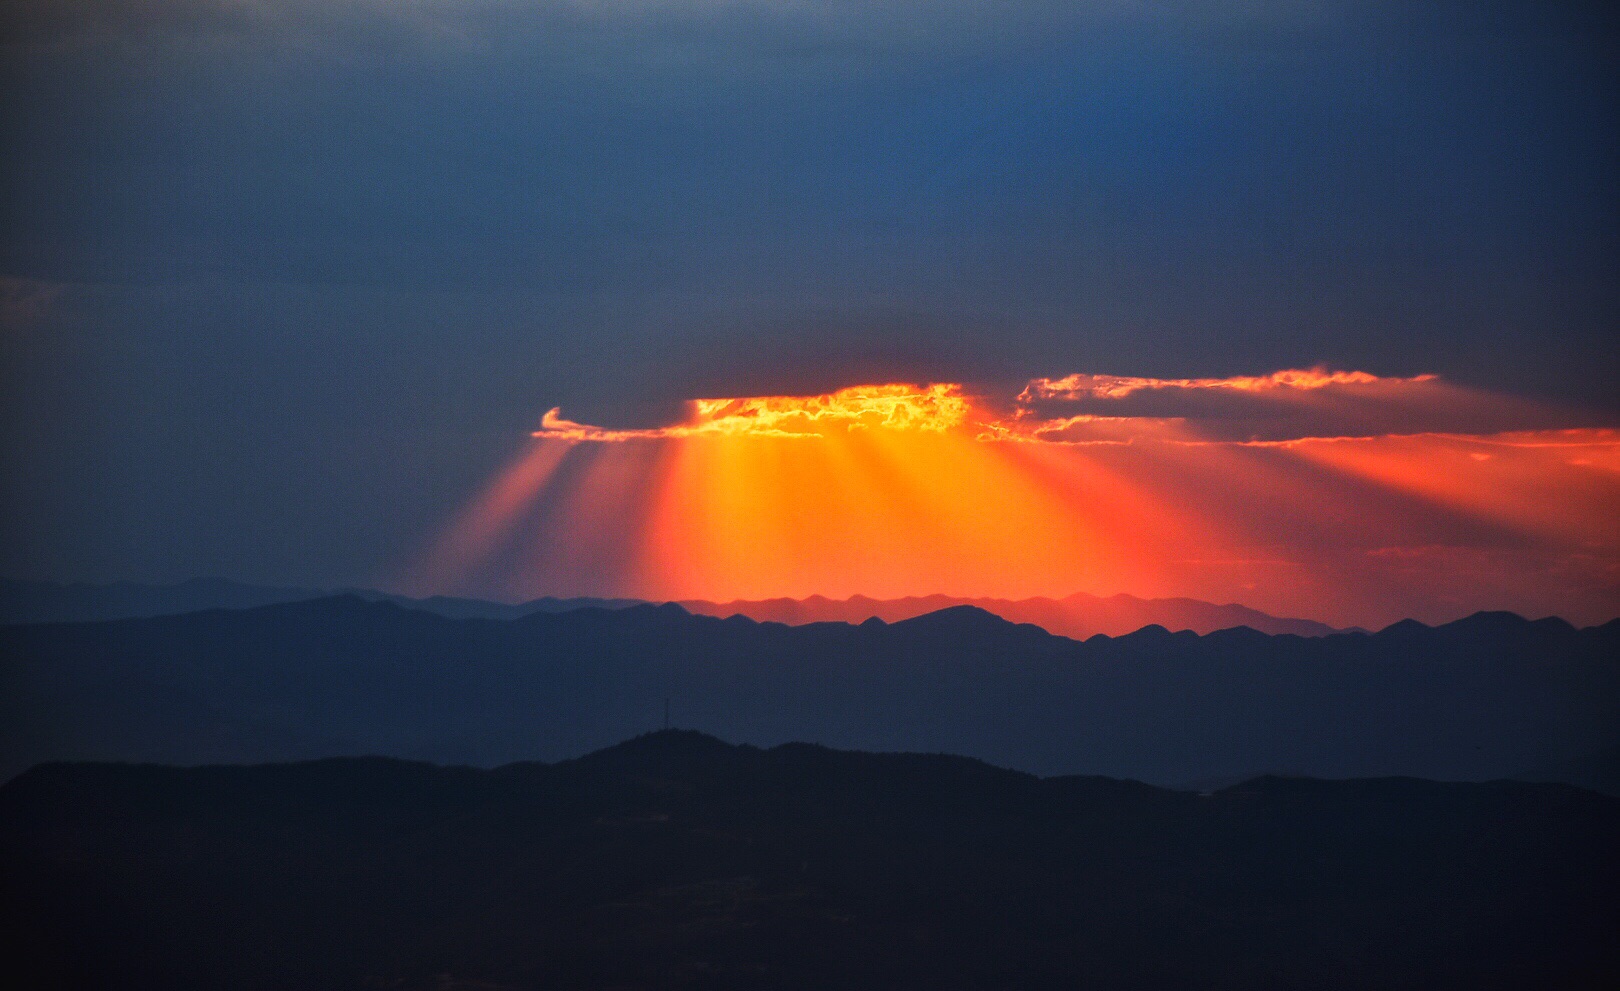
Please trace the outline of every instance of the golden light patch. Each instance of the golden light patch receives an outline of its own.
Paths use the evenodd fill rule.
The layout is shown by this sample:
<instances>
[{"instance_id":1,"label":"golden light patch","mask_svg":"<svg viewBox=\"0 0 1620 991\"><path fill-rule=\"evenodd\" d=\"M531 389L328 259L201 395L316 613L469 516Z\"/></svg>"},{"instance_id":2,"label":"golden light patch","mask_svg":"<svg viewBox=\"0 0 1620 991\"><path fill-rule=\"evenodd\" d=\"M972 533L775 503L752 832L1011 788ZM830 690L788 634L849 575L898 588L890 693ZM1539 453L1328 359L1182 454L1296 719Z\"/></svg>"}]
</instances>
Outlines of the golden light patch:
<instances>
[{"instance_id":1,"label":"golden light patch","mask_svg":"<svg viewBox=\"0 0 1620 991\"><path fill-rule=\"evenodd\" d=\"M1424 430L1426 417L1464 412L1487 423L1516 419L1525 403L1421 377L1399 379L1317 369L1226 379L1163 380L1086 375L1034 381L999 409L957 383L864 385L812 396L757 396L692 400L681 423L641 429L608 429L547 413L529 448L460 514L413 572L416 591L532 597L547 594L707 600L945 594L1007 598L1117 592L1243 602L1269 612L1372 627L1406 616L1442 621L1479 607L1602 621L1620 610L1620 433L1602 429ZM1231 389L1332 433L1259 438L1198 416L1038 415L1025 398L1086 393L1113 398L1148 389ZM1383 548L1449 548L1402 557Z\"/></svg>"},{"instance_id":2,"label":"golden light patch","mask_svg":"<svg viewBox=\"0 0 1620 991\"><path fill-rule=\"evenodd\" d=\"M848 387L833 393L808 396L770 396L698 399L690 401L692 416L688 422L659 428L612 430L563 419L559 407L546 412L536 437L604 442L660 438L708 436L799 437L824 436L831 432L864 429L946 431L962 425L972 407L959 384L946 383L925 385L889 384Z\"/></svg>"}]
</instances>

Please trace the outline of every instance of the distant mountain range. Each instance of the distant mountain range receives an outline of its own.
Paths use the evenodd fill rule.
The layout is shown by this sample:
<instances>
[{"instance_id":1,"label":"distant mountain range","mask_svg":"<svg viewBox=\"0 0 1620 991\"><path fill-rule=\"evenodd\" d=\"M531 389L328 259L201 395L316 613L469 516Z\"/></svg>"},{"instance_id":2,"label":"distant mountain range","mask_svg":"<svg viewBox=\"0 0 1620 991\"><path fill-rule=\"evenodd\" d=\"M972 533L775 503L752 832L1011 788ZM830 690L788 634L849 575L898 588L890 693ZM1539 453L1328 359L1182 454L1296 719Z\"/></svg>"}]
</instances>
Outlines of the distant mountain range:
<instances>
[{"instance_id":1,"label":"distant mountain range","mask_svg":"<svg viewBox=\"0 0 1620 991\"><path fill-rule=\"evenodd\" d=\"M1311 620L1279 618L1237 604L1218 605L1187 598L1144 599L1122 594L1106 598L1076 593L1063 599L1039 598L1015 600L937 595L884 600L859 596L838 600L818 596L734 601L681 600L677 603L692 613L723 618L740 614L759 621L801 625L814 622L858 623L874 617L891 623L956 606L971 605L1017 623L1031 623L1055 634L1081 640L1099 634L1117 636L1152 625L1204 634L1241 625L1269 634L1324 636L1340 630ZM222 608L237 609L324 597L333 592L293 587L256 586L219 579L198 579L170 585L116 584L62 584L0 580L0 623L68 622L147 617ZM563 598L546 597L517 604L441 596L418 599L365 589L340 590L373 601L388 601L454 618L513 619L539 612L558 612L581 608L624 608L645 603L639 599Z\"/></svg>"},{"instance_id":2,"label":"distant mountain range","mask_svg":"<svg viewBox=\"0 0 1620 991\"><path fill-rule=\"evenodd\" d=\"M45 764L0 788L0 944L9 970L33 989L393 988L400 991L583 988L802 991L809 989L1199 988L1430 989L1614 988L1620 975L1620 799L1559 785L1259 778L1205 797L1100 778L1037 778L955 756L855 754L797 743L762 751L679 730L652 734L561 764L522 763L488 771L370 758L269 766L186 769L102 764Z\"/></svg>"},{"instance_id":3,"label":"distant mountain range","mask_svg":"<svg viewBox=\"0 0 1620 991\"><path fill-rule=\"evenodd\" d=\"M676 723L762 746L800 740L865 750L961 753L1037 774L1094 773L1169 785L1213 781L1270 770L1334 777L1401 774L1449 780L1602 772L1603 754L1620 743L1620 620L1591 629L1491 612L1433 629L1409 620L1372 635L1272 636L1241 628L1200 636L1151 626L1122 637L1073 641L963 605L895 623L784 625L692 615L676 605L538 612L512 620L462 619L345 596L242 609L90 623L0 627L0 774L9 776L43 759L110 759L184 763L272 761L362 753L489 766L519 759L565 759L658 725L667 699Z\"/></svg>"},{"instance_id":4,"label":"distant mountain range","mask_svg":"<svg viewBox=\"0 0 1620 991\"><path fill-rule=\"evenodd\" d=\"M443 596L414 598L366 589L323 590L297 587L262 586L215 578L201 578L165 585L123 582L107 584L63 583L0 580L0 624L96 621L174 615L213 609L240 609L329 597L335 594L353 595L369 601L384 601L453 618L512 619L538 612L558 612L581 608L624 608L645 603L635 599L569 598L543 598L516 604Z\"/></svg>"},{"instance_id":5,"label":"distant mountain range","mask_svg":"<svg viewBox=\"0 0 1620 991\"><path fill-rule=\"evenodd\" d=\"M723 603L684 599L677 604L696 614L723 617L740 614L756 620L799 625L814 622L858 623L873 617L892 623L957 606L972 606L1016 623L1034 624L1056 635L1082 640L1098 634L1120 636L1154 624L1173 631L1190 630L1200 635L1242 626L1272 635L1324 636L1341 631L1320 622L1275 617L1240 605L1217 605L1189 598L1144 599L1122 594L1104 598L1078 593L1061 599L1035 598L1016 600L989 598L964 598L939 595L882 600L859 596L838 600L817 596L800 599L737 600Z\"/></svg>"}]
</instances>

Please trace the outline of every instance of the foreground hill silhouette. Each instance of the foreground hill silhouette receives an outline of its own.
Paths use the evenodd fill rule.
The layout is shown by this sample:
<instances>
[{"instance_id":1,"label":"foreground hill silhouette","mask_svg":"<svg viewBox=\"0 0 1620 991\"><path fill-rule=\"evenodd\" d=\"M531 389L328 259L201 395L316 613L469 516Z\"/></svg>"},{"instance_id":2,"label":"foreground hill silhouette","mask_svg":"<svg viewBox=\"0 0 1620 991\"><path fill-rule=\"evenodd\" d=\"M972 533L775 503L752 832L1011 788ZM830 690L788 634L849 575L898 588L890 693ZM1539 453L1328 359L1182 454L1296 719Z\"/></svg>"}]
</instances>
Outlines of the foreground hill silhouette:
<instances>
[{"instance_id":1,"label":"foreground hill silhouette","mask_svg":"<svg viewBox=\"0 0 1620 991\"><path fill-rule=\"evenodd\" d=\"M1408 622L1377 633L1304 638L1233 629L1202 637L1150 627L1127 636L1076 642L963 606L896 623L781 625L691 615L675 606L575 610L505 621L449 618L352 597L136 620L0 628L0 772L8 777L43 759L111 759L178 763L255 762L366 754L490 766L523 759L554 760L610 744L658 724L667 698L677 721L763 746L799 739L858 749L956 752L1035 773L1096 773L1173 785L1278 771L1334 777L1400 774L1451 780L1505 777L1610 759L1620 736L1620 622L1580 631L1558 620L1527 621L1508 614L1483 614L1436 629Z\"/></svg>"},{"instance_id":2,"label":"foreground hill silhouette","mask_svg":"<svg viewBox=\"0 0 1620 991\"><path fill-rule=\"evenodd\" d=\"M860 622L874 617L893 622L960 605L974 605L1014 622L1034 624L1061 636L1085 638L1098 634L1121 635L1152 624L1202 634L1243 625L1266 633L1323 636L1338 631L1311 620L1279 618L1237 604L1218 605L1187 598L1143 599L1128 595L1100 597L1076 593L1063 599L1037 598L1017 600L931 596L882 600L859 596L838 600L818 596L722 602L686 600L677 603L690 612L723 618L740 614L756 620L800 625L813 622ZM199 579L171 585L112 584L100 585L0 581L0 623L72 622L171 615L214 608L242 608L325 597L332 593L307 589L255 586L218 579ZM514 619L537 612L559 612L582 608L625 608L644 603L633 599L543 598L515 604L442 596L417 599L368 590L352 592L371 601L388 601L454 618Z\"/></svg>"},{"instance_id":3,"label":"foreground hill silhouette","mask_svg":"<svg viewBox=\"0 0 1620 991\"><path fill-rule=\"evenodd\" d=\"M0 926L9 968L42 988L750 988L1601 988L1620 978L1620 800L1561 785L1262 778L1205 797L1101 778L1036 778L957 757L853 753L794 743L763 752L676 730L653 734L561 765L517 764L487 771L376 759L201 769L95 764L39 766L0 789Z\"/></svg>"}]
</instances>

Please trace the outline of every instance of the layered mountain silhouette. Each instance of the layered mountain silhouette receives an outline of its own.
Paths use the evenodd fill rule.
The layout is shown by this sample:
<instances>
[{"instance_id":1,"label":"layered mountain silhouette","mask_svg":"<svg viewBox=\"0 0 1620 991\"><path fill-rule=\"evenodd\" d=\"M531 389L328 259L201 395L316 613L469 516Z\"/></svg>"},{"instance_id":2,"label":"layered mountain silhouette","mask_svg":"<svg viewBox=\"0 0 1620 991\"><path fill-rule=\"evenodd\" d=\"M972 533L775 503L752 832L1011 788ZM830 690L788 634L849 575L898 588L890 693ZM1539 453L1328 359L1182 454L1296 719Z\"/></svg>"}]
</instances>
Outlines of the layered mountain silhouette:
<instances>
[{"instance_id":1,"label":"layered mountain silhouette","mask_svg":"<svg viewBox=\"0 0 1620 991\"><path fill-rule=\"evenodd\" d=\"M1051 633L1081 640L1100 634L1118 636L1155 624L1174 631L1189 630L1201 634L1243 626L1265 633L1322 636L1341 631L1312 620L1279 618L1241 605L1217 605L1189 598L1144 599L1123 594L1104 598L1080 593L1059 599L1035 598L1016 600L989 598L964 598L939 595L882 600L859 596L838 600L817 596L800 599L737 600L723 603L684 599L678 603L692 613L722 617L740 614L756 620L798 625L815 622L859 623L873 617L892 623L957 606L973 606L1013 622L1037 625Z\"/></svg>"},{"instance_id":2,"label":"layered mountain silhouette","mask_svg":"<svg viewBox=\"0 0 1620 991\"><path fill-rule=\"evenodd\" d=\"M584 988L658 989L1301 988L1609 988L1620 975L1620 800L1563 785L1261 778L1204 797L1102 778L1037 778L958 757L853 753L797 743L761 750L681 731L653 733L570 762L480 770L369 758L265 766L193 768L92 764L44 764L0 788L0 936L9 970L35 988L179 989L233 987L451 989Z\"/></svg>"},{"instance_id":3,"label":"layered mountain silhouette","mask_svg":"<svg viewBox=\"0 0 1620 991\"><path fill-rule=\"evenodd\" d=\"M201 578L168 585L154 585L126 582L106 584L62 583L0 580L0 623L68 622L91 621L187 613L209 609L239 609L318 597L322 594L301 588L249 585L221 579Z\"/></svg>"},{"instance_id":4,"label":"layered mountain silhouette","mask_svg":"<svg viewBox=\"0 0 1620 991\"><path fill-rule=\"evenodd\" d=\"M786 625L695 616L674 605L536 613L513 620L462 619L345 596L242 609L92 623L0 627L0 772L8 777L41 760L92 759L194 763L274 761L365 754L489 766L525 759L557 760L607 745L660 724L666 699L676 723L762 746L801 740L857 749L955 752L1039 774L1104 774L1168 785L1219 780L1271 770L1334 777L1400 774L1451 780L1487 779L1580 762L1620 744L1620 621L1580 631L1563 622L1488 612L1435 629L1407 621L1380 632L1308 638L1237 628L1203 636L1151 626L1123 637L1076 642L963 605L895 623Z\"/></svg>"},{"instance_id":5,"label":"layered mountain silhouette","mask_svg":"<svg viewBox=\"0 0 1620 991\"><path fill-rule=\"evenodd\" d=\"M683 600L677 603L692 613L722 617L741 614L757 620L799 625L815 622L859 623L872 617L895 622L959 605L972 605L1014 622L1034 624L1059 635L1082 639L1099 634L1119 636L1153 624L1202 634L1243 625L1267 633L1322 637L1338 630L1311 620L1278 618L1237 604L1218 605L1187 598L1143 599L1128 595L1101 597L1077 594L1060 599L1036 598L1018 600L955 597L940 595L882 600L859 596L836 600L818 596L722 602ZM0 581L0 622L15 623L88 621L176 614L214 608L241 608L324 597L332 593L310 589L254 586L218 579L199 579L172 585L115 584L111 585L62 585L38 582ZM634 599L570 598L547 597L516 604L443 596L417 599L370 590L344 590L372 601L386 601L455 618L513 619L538 612L558 612L581 608L624 608L645 603Z\"/></svg>"},{"instance_id":6,"label":"layered mountain silhouette","mask_svg":"<svg viewBox=\"0 0 1620 991\"><path fill-rule=\"evenodd\" d=\"M323 598L338 594L354 595L368 601L389 602L454 618L512 619L538 612L558 612L581 608L623 608L644 603L640 600L622 599L545 597L518 604L445 596L414 598L366 589L323 590L298 587L252 585L219 578L200 578L172 584L159 585L124 582L108 584L68 583L0 580L0 623L13 624L90 621L174 615L213 609L238 609Z\"/></svg>"}]
</instances>

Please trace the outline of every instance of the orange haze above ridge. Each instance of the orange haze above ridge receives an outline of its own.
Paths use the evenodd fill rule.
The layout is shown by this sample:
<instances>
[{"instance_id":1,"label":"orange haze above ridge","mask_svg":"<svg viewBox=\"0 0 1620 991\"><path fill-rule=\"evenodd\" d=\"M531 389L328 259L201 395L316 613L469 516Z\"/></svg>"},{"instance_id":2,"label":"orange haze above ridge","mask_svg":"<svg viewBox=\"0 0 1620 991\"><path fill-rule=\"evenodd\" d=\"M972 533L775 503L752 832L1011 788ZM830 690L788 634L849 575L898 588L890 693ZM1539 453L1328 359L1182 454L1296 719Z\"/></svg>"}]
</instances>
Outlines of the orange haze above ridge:
<instances>
[{"instance_id":1,"label":"orange haze above ridge","mask_svg":"<svg viewBox=\"0 0 1620 991\"><path fill-rule=\"evenodd\" d=\"M693 400L681 422L623 430L577 423L550 409L530 443L459 515L413 567L407 584L415 591L523 598L546 594L706 600L947 594L1012 598L1090 593L1196 597L1345 625L1377 626L1407 616L1435 622L1489 607L1598 623L1620 613L1620 439L1612 429L1568 426L1568 415L1525 401L1455 386L1431 375L1399 378L1312 369L1224 379L1159 379L1088 375L1032 380L1015 396L999 400L954 384L856 386L817 396L767 396Z\"/></svg>"}]
</instances>

